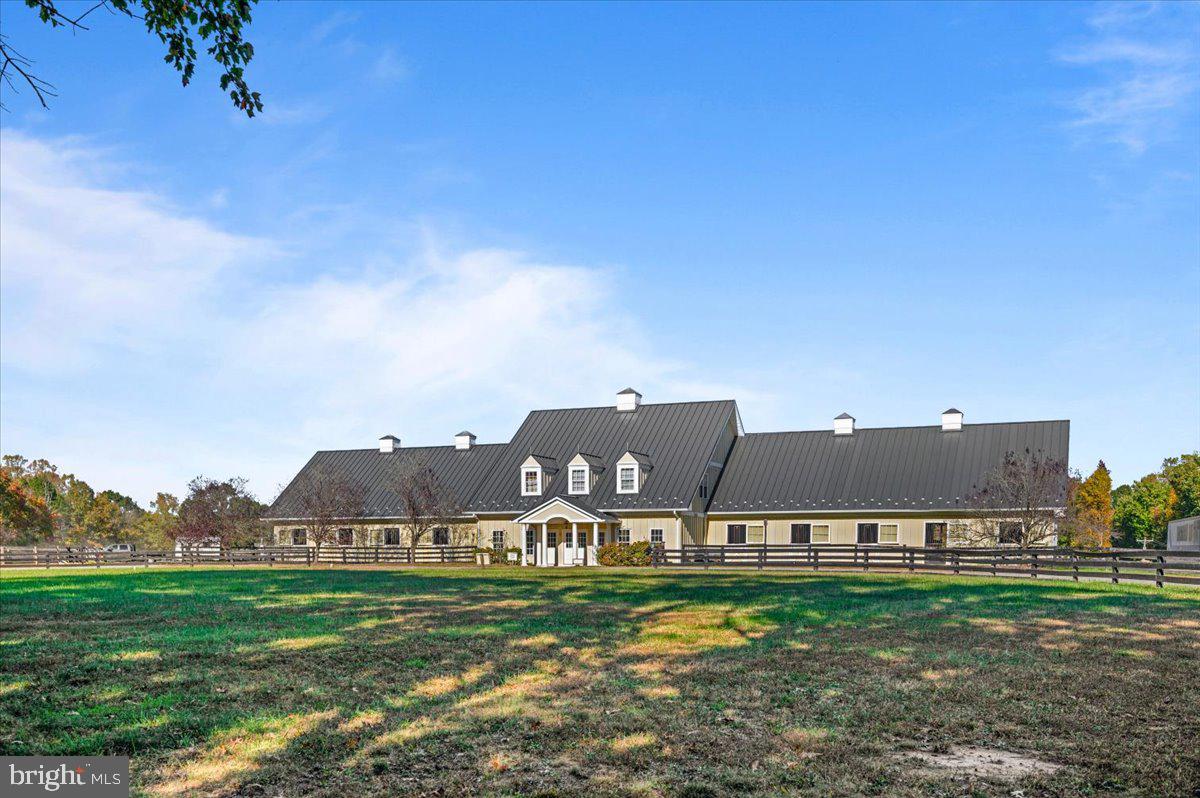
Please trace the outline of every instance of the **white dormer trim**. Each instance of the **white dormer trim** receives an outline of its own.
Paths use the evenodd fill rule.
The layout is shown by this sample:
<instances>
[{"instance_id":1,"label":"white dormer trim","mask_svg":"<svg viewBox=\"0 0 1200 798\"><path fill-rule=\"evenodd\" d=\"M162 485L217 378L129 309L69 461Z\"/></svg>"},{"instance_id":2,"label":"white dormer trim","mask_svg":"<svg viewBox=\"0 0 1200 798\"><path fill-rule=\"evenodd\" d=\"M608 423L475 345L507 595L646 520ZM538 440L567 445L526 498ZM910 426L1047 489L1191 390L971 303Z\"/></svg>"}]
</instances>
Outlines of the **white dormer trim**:
<instances>
[{"instance_id":1,"label":"white dormer trim","mask_svg":"<svg viewBox=\"0 0 1200 798\"><path fill-rule=\"evenodd\" d=\"M651 467L649 458L628 450L616 463L616 494L634 494L639 492ZM631 469L633 478L632 489L628 488L625 483Z\"/></svg>"},{"instance_id":2,"label":"white dormer trim","mask_svg":"<svg viewBox=\"0 0 1200 798\"><path fill-rule=\"evenodd\" d=\"M596 456L582 453L578 453L567 463L567 494L572 495L588 495L594 487L599 474L605 470ZM577 489L574 478L580 472L584 474L582 490Z\"/></svg>"},{"instance_id":3,"label":"white dormer trim","mask_svg":"<svg viewBox=\"0 0 1200 798\"><path fill-rule=\"evenodd\" d=\"M557 469L553 459L531 455L522 463L520 471L521 495L526 496L542 495L548 487L553 475ZM526 479L529 474L536 474L536 491L532 490Z\"/></svg>"}]
</instances>

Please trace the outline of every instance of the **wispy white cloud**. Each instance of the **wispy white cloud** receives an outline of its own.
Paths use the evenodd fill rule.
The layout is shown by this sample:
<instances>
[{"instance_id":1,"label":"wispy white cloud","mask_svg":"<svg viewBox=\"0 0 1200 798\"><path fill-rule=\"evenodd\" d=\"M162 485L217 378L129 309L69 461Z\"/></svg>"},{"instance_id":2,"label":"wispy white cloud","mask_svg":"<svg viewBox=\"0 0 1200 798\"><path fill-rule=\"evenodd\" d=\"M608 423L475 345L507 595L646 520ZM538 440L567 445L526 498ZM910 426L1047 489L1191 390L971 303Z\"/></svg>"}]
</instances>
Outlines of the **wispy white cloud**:
<instances>
[{"instance_id":1,"label":"wispy white cloud","mask_svg":"<svg viewBox=\"0 0 1200 798\"><path fill-rule=\"evenodd\" d=\"M1168 5L1119 3L1101 5L1088 21L1093 34L1086 40L1063 48L1057 56L1065 63L1096 72L1096 82L1079 92L1069 103L1074 113L1069 126L1081 135L1121 145L1133 153L1141 153L1154 143L1176 136L1181 117L1198 114L1197 97L1200 86L1200 47L1197 43L1200 32L1200 6L1188 2Z\"/></svg>"},{"instance_id":2,"label":"wispy white cloud","mask_svg":"<svg viewBox=\"0 0 1200 798\"><path fill-rule=\"evenodd\" d=\"M370 70L370 76L375 80L381 83L395 83L405 79L410 75L410 69L403 59L396 53L394 49L389 47L384 49L375 59Z\"/></svg>"},{"instance_id":3,"label":"wispy white cloud","mask_svg":"<svg viewBox=\"0 0 1200 798\"><path fill-rule=\"evenodd\" d=\"M67 146L9 131L3 145L2 273L5 304L0 355L6 375L2 416L6 448L47 457L103 486L149 499L157 489L178 490L195 473L246 475L262 496L287 479L315 448L369 446L378 435L390 431L413 443L441 443L466 425L488 440L507 439L526 408L608 402L617 388L633 382L655 400L749 396L733 386L697 381L698 368L660 355L635 319L617 309L620 269L558 262L525 252L456 246L408 222L363 219L358 227L335 227L344 260L329 264L307 262L305 246L233 234L205 220L186 215L161 196L100 177L112 156L83 144ZM362 240L408 243L394 248L362 246Z\"/></svg>"}]
</instances>

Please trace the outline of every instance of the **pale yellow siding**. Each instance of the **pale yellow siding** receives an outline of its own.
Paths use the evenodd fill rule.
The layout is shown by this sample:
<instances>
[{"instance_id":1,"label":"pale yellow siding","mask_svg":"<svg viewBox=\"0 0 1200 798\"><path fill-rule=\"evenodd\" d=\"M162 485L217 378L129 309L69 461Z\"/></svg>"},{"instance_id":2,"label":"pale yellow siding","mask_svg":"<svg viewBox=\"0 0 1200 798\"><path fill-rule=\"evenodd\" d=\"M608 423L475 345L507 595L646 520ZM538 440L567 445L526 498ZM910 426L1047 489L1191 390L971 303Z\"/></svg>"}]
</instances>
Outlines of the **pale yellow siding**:
<instances>
[{"instance_id":1,"label":"pale yellow siding","mask_svg":"<svg viewBox=\"0 0 1200 798\"><path fill-rule=\"evenodd\" d=\"M924 514L918 517L897 515L864 513L860 515L830 517L815 513L809 514L758 516L750 514L733 516L709 515L707 527L707 544L712 545L724 545L728 540L726 525L731 524L765 524L767 544L790 544L791 523L829 524L830 530L830 544L851 545L857 543L857 523L899 524L898 545L921 547L925 546L925 523L930 522L971 525L974 529L967 537L957 539L951 530L949 534L948 546L962 546L976 544L993 545L980 530L977 522L957 514ZM1057 540L1049 540L1045 545L1053 545Z\"/></svg>"},{"instance_id":2,"label":"pale yellow siding","mask_svg":"<svg viewBox=\"0 0 1200 798\"><path fill-rule=\"evenodd\" d=\"M400 528L400 546L409 546L411 533L409 526L398 522L380 521L376 522L339 525L354 530L354 546L377 546L384 545L385 536L384 528ZM455 546L477 545L477 528L473 521L463 521L450 526L450 545ZM292 530L305 528L303 524L275 524L274 529L274 540L276 545L292 545ZM424 546L432 545L432 533L427 531L418 544ZM315 541L309 540L307 545L315 547ZM336 546L336 542L331 542L324 546ZM331 537L336 541L336 533Z\"/></svg>"}]
</instances>

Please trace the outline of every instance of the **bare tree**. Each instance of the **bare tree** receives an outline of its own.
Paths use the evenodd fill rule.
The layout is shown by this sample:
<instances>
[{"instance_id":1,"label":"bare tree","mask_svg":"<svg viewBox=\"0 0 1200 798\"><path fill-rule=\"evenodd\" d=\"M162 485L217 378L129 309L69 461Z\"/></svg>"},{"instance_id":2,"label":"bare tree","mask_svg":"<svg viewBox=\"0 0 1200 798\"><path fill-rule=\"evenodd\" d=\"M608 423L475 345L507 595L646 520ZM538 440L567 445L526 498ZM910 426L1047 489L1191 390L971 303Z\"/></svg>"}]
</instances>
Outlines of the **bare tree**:
<instances>
[{"instance_id":1,"label":"bare tree","mask_svg":"<svg viewBox=\"0 0 1200 798\"><path fill-rule=\"evenodd\" d=\"M362 516L365 492L363 488L322 467L318 467L296 486L296 499L300 507L308 540L314 542L319 556L321 546L333 542L338 527L342 523L357 519Z\"/></svg>"},{"instance_id":2,"label":"bare tree","mask_svg":"<svg viewBox=\"0 0 1200 798\"><path fill-rule=\"evenodd\" d=\"M416 549L422 539L438 527L451 528L462 513L462 507L450 491L445 488L427 462L419 458L407 457L403 459L398 458L391 468L392 486L398 499L401 518L409 528L409 546L410 562L415 562Z\"/></svg>"},{"instance_id":3,"label":"bare tree","mask_svg":"<svg viewBox=\"0 0 1200 798\"><path fill-rule=\"evenodd\" d=\"M977 486L967 501L974 513L975 523L969 524L963 533L969 542L987 545L1005 544L1025 548L1046 545L1053 540L1067 501L1068 469L1064 462L1027 449L1021 454L1008 452L1000 466L987 474L981 486Z\"/></svg>"}]
</instances>

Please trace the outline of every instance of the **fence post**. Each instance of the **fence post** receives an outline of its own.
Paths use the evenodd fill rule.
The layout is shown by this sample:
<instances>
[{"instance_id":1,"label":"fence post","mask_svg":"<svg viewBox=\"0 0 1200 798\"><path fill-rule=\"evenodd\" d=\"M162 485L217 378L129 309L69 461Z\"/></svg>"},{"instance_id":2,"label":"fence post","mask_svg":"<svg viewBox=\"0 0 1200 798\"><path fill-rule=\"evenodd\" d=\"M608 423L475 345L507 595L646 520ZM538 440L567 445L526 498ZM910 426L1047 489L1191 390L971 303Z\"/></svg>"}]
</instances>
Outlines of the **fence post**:
<instances>
[{"instance_id":1,"label":"fence post","mask_svg":"<svg viewBox=\"0 0 1200 798\"><path fill-rule=\"evenodd\" d=\"M816 548L812 548L810 545L810 551L812 558L813 568L814 572L819 571L819 559L820 549Z\"/></svg>"},{"instance_id":2,"label":"fence post","mask_svg":"<svg viewBox=\"0 0 1200 798\"><path fill-rule=\"evenodd\" d=\"M97 568L101 568L101 552L97 551L95 554L95 564Z\"/></svg>"},{"instance_id":3,"label":"fence post","mask_svg":"<svg viewBox=\"0 0 1200 798\"><path fill-rule=\"evenodd\" d=\"M1119 584L1119 572L1117 555L1113 554L1112 557L1112 573L1111 582L1114 584Z\"/></svg>"},{"instance_id":4,"label":"fence post","mask_svg":"<svg viewBox=\"0 0 1200 798\"><path fill-rule=\"evenodd\" d=\"M1038 552L1031 552L1032 557L1031 570L1031 577L1036 579L1038 575Z\"/></svg>"},{"instance_id":5,"label":"fence post","mask_svg":"<svg viewBox=\"0 0 1200 798\"><path fill-rule=\"evenodd\" d=\"M1079 575L1078 552L1073 549L1072 548L1071 561L1073 572L1073 581L1078 582L1079 580Z\"/></svg>"},{"instance_id":6,"label":"fence post","mask_svg":"<svg viewBox=\"0 0 1200 798\"><path fill-rule=\"evenodd\" d=\"M1164 575L1164 568L1165 560L1164 556L1160 554L1156 558L1158 565L1156 569L1156 587L1162 588L1164 585L1163 579Z\"/></svg>"},{"instance_id":7,"label":"fence post","mask_svg":"<svg viewBox=\"0 0 1200 798\"><path fill-rule=\"evenodd\" d=\"M960 555L957 551L952 555L953 563L953 568L955 576L960 574Z\"/></svg>"},{"instance_id":8,"label":"fence post","mask_svg":"<svg viewBox=\"0 0 1200 798\"><path fill-rule=\"evenodd\" d=\"M909 564L909 571L914 573L915 569L915 550L911 549L907 549L906 553Z\"/></svg>"}]
</instances>

